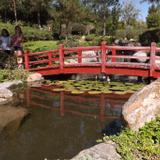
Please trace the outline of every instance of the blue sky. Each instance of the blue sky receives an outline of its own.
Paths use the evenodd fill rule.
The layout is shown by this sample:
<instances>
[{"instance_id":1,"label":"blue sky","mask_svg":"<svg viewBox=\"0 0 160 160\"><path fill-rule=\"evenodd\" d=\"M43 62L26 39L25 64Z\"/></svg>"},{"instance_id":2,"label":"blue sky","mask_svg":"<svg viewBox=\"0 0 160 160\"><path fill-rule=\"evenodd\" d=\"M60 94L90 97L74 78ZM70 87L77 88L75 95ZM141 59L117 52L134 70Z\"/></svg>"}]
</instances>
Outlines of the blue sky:
<instances>
[{"instance_id":1,"label":"blue sky","mask_svg":"<svg viewBox=\"0 0 160 160\"><path fill-rule=\"evenodd\" d=\"M140 1L142 0L130 0L133 4L134 6L140 10L140 14L139 19L145 21L145 19L148 13L148 9L150 5L146 2L141 3ZM126 0L120 0L121 2L121 3L125 1Z\"/></svg>"}]
</instances>

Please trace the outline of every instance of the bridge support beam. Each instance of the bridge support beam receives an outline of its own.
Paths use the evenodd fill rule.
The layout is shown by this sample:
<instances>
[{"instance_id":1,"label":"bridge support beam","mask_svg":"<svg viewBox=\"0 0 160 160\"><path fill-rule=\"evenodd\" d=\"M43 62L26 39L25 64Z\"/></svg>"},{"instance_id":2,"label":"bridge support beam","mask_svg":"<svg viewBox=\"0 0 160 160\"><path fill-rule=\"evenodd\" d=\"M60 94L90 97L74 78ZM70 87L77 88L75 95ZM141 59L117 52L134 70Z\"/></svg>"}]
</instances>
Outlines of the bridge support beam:
<instances>
[{"instance_id":1,"label":"bridge support beam","mask_svg":"<svg viewBox=\"0 0 160 160\"><path fill-rule=\"evenodd\" d=\"M104 73L105 73L105 69L106 59L106 48L107 50L106 43L104 42L102 42L101 47L101 61L102 65L101 72Z\"/></svg>"},{"instance_id":2,"label":"bridge support beam","mask_svg":"<svg viewBox=\"0 0 160 160\"><path fill-rule=\"evenodd\" d=\"M154 42L151 43L151 47L150 60L150 77L152 77L154 75L155 67L156 51L156 43Z\"/></svg>"},{"instance_id":3,"label":"bridge support beam","mask_svg":"<svg viewBox=\"0 0 160 160\"><path fill-rule=\"evenodd\" d=\"M64 66L64 45L62 44L60 44L59 49L59 55L60 69L62 73Z\"/></svg>"}]
</instances>

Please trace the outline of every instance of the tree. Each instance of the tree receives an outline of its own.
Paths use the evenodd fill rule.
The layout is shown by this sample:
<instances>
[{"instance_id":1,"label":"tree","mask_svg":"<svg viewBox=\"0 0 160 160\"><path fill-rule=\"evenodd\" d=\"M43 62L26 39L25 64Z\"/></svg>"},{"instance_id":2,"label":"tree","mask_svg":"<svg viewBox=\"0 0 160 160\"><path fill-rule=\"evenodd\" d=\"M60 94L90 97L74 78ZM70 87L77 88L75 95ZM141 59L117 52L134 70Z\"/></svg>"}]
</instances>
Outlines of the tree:
<instances>
[{"instance_id":1,"label":"tree","mask_svg":"<svg viewBox=\"0 0 160 160\"><path fill-rule=\"evenodd\" d=\"M157 5L156 7L154 4L149 8L148 15L146 18L148 28L153 28L160 27L160 9Z\"/></svg>"},{"instance_id":2,"label":"tree","mask_svg":"<svg viewBox=\"0 0 160 160\"><path fill-rule=\"evenodd\" d=\"M134 24L136 20L137 18L138 20L139 10L134 7L133 3L129 0L130 1L125 1L124 5L122 9L122 14L121 12L122 19L126 26L127 25L134 25Z\"/></svg>"},{"instance_id":3,"label":"tree","mask_svg":"<svg viewBox=\"0 0 160 160\"><path fill-rule=\"evenodd\" d=\"M111 28L111 32L113 36L115 34L117 29L118 29L120 16L121 11L120 7L121 7L119 3L118 3L112 8L111 15L112 19Z\"/></svg>"},{"instance_id":4,"label":"tree","mask_svg":"<svg viewBox=\"0 0 160 160\"><path fill-rule=\"evenodd\" d=\"M43 12L46 13L43 11L49 10L49 9L51 6L52 0L28 0L30 3L30 10L31 14L33 12L35 12L37 16L37 23L40 28L41 26L41 16Z\"/></svg>"},{"instance_id":5,"label":"tree","mask_svg":"<svg viewBox=\"0 0 160 160\"><path fill-rule=\"evenodd\" d=\"M119 0L100 0L102 1L98 0L83 0L83 4L84 2L86 6L94 13L95 23L101 26L103 34L104 35L106 35L107 23L108 20L110 20L110 15L111 9L113 6L118 4L119 2Z\"/></svg>"},{"instance_id":6,"label":"tree","mask_svg":"<svg viewBox=\"0 0 160 160\"><path fill-rule=\"evenodd\" d=\"M63 23L64 24L66 29L66 34L68 35L70 33L71 29L71 23L78 22L82 21L82 20L84 17L84 10L79 0L54 0L53 3L53 4L55 11L55 17L54 19L58 20L61 28ZM60 32L62 31L60 27Z\"/></svg>"}]
</instances>

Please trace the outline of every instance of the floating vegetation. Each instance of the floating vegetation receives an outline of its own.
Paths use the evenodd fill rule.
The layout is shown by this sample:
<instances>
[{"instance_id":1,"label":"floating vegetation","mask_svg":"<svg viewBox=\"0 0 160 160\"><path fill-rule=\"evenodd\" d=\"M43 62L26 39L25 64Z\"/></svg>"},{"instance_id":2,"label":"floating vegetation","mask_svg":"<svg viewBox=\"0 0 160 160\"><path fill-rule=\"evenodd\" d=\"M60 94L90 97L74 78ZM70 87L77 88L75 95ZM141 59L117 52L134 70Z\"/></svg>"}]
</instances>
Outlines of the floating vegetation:
<instances>
[{"instance_id":1,"label":"floating vegetation","mask_svg":"<svg viewBox=\"0 0 160 160\"><path fill-rule=\"evenodd\" d=\"M92 94L101 94L103 92L97 91L90 91L87 93Z\"/></svg>"},{"instance_id":2,"label":"floating vegetation","mask_svg":"<svg viewBox=\"0 0 160 160\"><path fill-rule=\"evenodd\" d=\"M66 89L62 88L54 88L53 91L58 92L64 91Z\"/></svg>"},{"instance_id":3,"label":"floating vegetation","mask_svg":"<svg viewBox=\"0 0 160 160\"><path fill-rule=\"evenodd\" d=\"M70 92L72 93L70 94L80 94L85 93L83 91L75 90L74 90Z\"/></svg>"},{"instance_id":4,"label":"floating vegetation","mask_svg":"<svg viewBox=\"0 0 160 160\"><path fill-rule=\"evenodd\" d=\"M80 94L84 93L93 94L110 94L108 93L123 94L132 93L140 89L144 86L144 84L140 84L119 82L115 82L107 83L109 82L91 81L86 81L82 80L82 81L69 80L67 81L47 81L47 85L53 85L51 86L56 87L52 90L57 92L64 91L71 92L71 94Z\"/></svg>"}]
</instances>

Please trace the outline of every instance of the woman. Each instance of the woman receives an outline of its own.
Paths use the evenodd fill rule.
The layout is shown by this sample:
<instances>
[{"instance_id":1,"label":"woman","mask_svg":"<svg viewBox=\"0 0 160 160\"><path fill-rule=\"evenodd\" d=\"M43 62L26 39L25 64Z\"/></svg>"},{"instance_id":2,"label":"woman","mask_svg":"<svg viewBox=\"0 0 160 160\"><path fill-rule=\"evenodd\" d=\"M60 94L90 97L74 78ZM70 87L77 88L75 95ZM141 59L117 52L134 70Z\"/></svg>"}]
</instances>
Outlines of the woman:
<instances>
[{"instance_id":1,"label":"woman","mask_svg":"<svg viewBox=\"0 0 160 160\"><path fill-rule=\"evenodd\" d=\"M23 49L22 44L24 37L23 38L23 33L20 26L16 26L15 29L15 33L12 37L11 42L11 47L12 47L15 54L17 60L18 68L22 68L23 66Z\"/></svg>"},{"instance_id":2,"label":"woman","mask_svg":"<svg viewBox=\"0 0 160 160\"><path fill-rule=\"evenodd\" d=\"M9 33L7 29L2 29L0 39L0 46L1 50L5 51L6 53L10 53L11 48L10 47L11 39Z\"/></svg>"}]
</instances>

